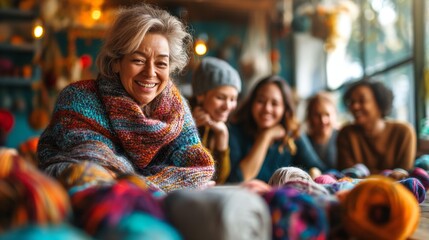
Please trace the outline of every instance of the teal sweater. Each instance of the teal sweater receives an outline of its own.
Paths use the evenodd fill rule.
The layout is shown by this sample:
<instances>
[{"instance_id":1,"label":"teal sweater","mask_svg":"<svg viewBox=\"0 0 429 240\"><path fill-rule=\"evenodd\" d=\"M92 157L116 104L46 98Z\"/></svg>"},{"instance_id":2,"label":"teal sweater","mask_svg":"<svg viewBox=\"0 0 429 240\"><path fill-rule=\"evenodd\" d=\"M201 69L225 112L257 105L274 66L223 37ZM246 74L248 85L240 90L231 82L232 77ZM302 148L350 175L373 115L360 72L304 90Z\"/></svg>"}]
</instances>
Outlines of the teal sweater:
<instances>
[{"instance_id":1,"label":"teal sweater","mask_svg":"<svg viewBox=\"0 0 429 240\"><path fill-rule=\"evenodd\" d=\"M308 139L305 135L302 135L294 141L297 147L297 152L293 157L286 147L281 154L278 149L281 142L276 142L269 147L267 154L259 172L255 178L267 182L268 182L275 170L281 167L293 166L308 170L313 167L317 167L322 171L326 170L326 166L322 163L313 149ZM230 138L229 140L231 157L231 172L227 182L238 182L243 181L243 176L239 164L241 160L245 157L250 150L255 140L249 135L245 133L242 127L231 123L230 130Z\"/></svg>"}]
</instances>

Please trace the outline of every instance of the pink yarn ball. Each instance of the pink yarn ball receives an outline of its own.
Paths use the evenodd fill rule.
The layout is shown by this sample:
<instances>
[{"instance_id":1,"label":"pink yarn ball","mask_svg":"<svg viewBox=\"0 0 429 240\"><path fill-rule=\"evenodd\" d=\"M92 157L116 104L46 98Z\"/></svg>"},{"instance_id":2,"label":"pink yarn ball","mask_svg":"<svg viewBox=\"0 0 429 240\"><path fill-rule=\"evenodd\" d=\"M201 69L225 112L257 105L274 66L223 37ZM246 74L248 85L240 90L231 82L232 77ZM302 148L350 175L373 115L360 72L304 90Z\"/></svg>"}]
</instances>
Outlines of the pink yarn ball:
<instances>
[{"instance_id":1,"label":"pink yarn ball","mask_svg":"<svg viewBox=\"0 0 429 240\"><path fill-rule=\"evenodd\" d=\"M426 190L429 190L429 175L427 171L421 168L417 167L415 167L411 173L410 176L418 179L423 185Z\"/></svg>"},{"instance_id":2,"label":"pink yarn ball","mask_svg":"<svg viewBox=\"0 0 429 240\"><path fill-rule=\"evenodd\" d=\"M314 181L319 184L331 184L337 182L337 180L333 177L330 175L325 174L321 175L315 178Z\"/></svg>"}]
</instances>

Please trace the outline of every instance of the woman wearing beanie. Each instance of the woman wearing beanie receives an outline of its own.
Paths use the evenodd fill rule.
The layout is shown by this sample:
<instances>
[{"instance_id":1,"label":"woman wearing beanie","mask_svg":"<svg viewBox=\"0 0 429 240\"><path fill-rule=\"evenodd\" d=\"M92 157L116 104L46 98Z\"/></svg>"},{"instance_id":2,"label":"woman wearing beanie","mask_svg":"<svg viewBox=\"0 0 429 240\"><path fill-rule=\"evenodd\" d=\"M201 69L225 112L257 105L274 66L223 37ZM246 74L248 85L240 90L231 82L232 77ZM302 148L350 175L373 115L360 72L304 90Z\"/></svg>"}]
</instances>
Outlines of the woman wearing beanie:
<instances>
[{"instance_id":1,"label":"woman wearing beanie","mask_svg":"<svg viewBox=\"0 0 429 240\"><path fill-rule=\"evenodd\" d=\"M183 23L166 11L150 5L142 4L120 10L104 39L104 43L97 58L97 66L100 73L97 79L79 81L69 85L59 94L51 121L39 140L38 149L39 167L52 176L59 177L65 169L83 161L90 161L98 164L111 172L113 177L129 174L136 174L147 179L151 183L166 192L184 188L200 189L207 187L214 173L214 164L212 156L202 145L187 102L176 86L172 77L176 73L180 72L187 64L189 59L188 51L191 37Z\"/></svg>"},{"instance_id":2,"label":"woman wearing beanie","mask_svg":"<svg viewBox=\"0 0 429 240\"><path fill-rule=\"evenodd\" d=\"M216 168L214 179L218 185L224 183L230 172L229 143L229 133L226 123L230 114L237 107L237 99L241 89L241 80L237 71L225 61L214 57L204 57L194 73L192 82L193 96L191 100L191 104L193 109L193 116L197 125L203 145L209 149L213 156Z\"/></svg>"},{"instance_id":3,"label":"woman wearing beanie","mask_svg":"<svg viewBox=\"0 0 429 240\"><path fill-rule=\"evenodd\" d=\"M401 168L409 171L413 167L416 151L416 136L411 124L387 120L386 119L392 109L393 95L392 91L386 87L383 83L366 79L352 84L345 93L343 98L346 105L353 116L354 122L343 127L340 131L337 138L338 160L338 167L340 170L352 167L359 163L366 165L371 174L377 174L384 170L389 169Z\"/></svg>"},{"instance_id":4,"label":"woman wearing beanie","mask_svg":"<svg viewBox=\"0 0 429 240\"><path fill-rule=\"evenodd\" d=\"M227 182L239 182L257 179L267 182L278 168L290 166L300 167L305 170L316 167L322 171L327 170L325 166L319 159L312 147L307 137L299 132L299 124L296 119L295 106L291 90L285 79L278 76L269 76L260 80L256 85L245 102L235 114L230 127L231 172Z\"/></svg>"}]
</instances>

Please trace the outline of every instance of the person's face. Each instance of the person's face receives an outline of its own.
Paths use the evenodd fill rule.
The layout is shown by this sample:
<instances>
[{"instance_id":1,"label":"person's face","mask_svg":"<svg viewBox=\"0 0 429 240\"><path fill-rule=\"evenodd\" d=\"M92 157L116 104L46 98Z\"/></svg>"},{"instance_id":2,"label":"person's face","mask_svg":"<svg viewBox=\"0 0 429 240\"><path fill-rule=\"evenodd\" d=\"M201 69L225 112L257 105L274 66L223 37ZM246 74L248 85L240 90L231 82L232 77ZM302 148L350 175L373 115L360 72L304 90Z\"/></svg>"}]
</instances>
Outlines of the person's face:
<instances>
[{"instance_id":1,"label":"person's face","mask_svg":"<svg viewBox=\"0 0 429 240\"><path fill-rule=\"evenodd\" d=\"M228 119L230 113L236 108L237 104L238 92L236 88L231 86L221 86L214 89L207 91L202 97L202 106L205 111L209 114L212 120L219 122L219 121L226 122Z\"/></svg>"},{"instance_id":2,"label":"person's face","mask_svg":"<svg viewBox=\"0 0 429 240\"><path fill-rule=\"evenodd\" d=\"M257 92L256 97L252 105L252 115L259 129L263 129L272 127L279 123L284 116L285 108L281 91L277 85L273 83L269 83L261 87Z\"/></svg>"},{"instance_id":3,"label":"person's face","mask_svg":"<svg viewBox=\"0 0 429 240\"><path fill-rule=\"evenodd\" d=\"M314 105L309 114L309 122L310 128L313 134L318 135L330 135L332 131L336 126L336 111L334 106L330 103L326 101L322 100Z\"/></svg>"},{"instance_id":4,"label":"person's face","mask_svg":"<svg viewBox=\"0 0 429 240\"><path fill-rule=\"evenodd\" d=\"M353 116L356 124L362 125L366 125L375 123L378 119L382 118L381 113L376 102L375 97L372 92L370 88L366 86L360 86L353 90L353 92L351 93L348 105L349 110Z\"/></svg>"},{"instance_id":5,"label":"person's face","mask_svg":"<svg viewBox=\"0 0 429 240\"><path fill-rule=\"evenodd\" d=\"M169 55L170 53L168 41L165 37L159 34L153 34L149 33L145 37L137 50L131 54L127 54L114 66L114 70L119 73L120 79L125 89L139 104L142 107L148 104L164 90L169 80Z\"/></svg>"}]
</instances>

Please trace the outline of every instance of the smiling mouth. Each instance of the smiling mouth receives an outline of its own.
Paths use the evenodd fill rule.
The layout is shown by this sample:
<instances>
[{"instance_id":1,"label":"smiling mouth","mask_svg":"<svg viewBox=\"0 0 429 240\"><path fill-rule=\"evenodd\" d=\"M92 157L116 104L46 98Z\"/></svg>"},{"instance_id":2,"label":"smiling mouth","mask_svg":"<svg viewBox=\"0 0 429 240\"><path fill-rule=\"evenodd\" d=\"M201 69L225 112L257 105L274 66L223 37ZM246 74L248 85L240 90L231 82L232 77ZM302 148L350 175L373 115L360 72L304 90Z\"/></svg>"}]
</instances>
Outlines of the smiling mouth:
<instances>
[{"instance_id":1,"label":"smiling mouth","mask_svg":"<svg viewBox=\"0 0 429 240\"><path fill-rule=\"evenodd\" d=\"M147 83L149 84L142 83L138 81L136 81L137 84L142 87L147 88L152 88L156 86L156 84L154 83Z\"/></svg>"}]
</instances>

